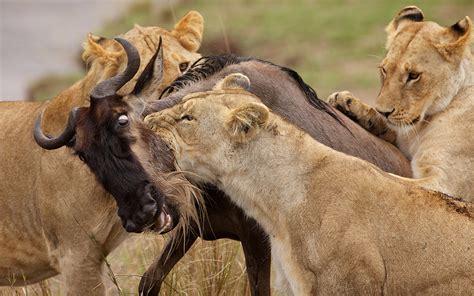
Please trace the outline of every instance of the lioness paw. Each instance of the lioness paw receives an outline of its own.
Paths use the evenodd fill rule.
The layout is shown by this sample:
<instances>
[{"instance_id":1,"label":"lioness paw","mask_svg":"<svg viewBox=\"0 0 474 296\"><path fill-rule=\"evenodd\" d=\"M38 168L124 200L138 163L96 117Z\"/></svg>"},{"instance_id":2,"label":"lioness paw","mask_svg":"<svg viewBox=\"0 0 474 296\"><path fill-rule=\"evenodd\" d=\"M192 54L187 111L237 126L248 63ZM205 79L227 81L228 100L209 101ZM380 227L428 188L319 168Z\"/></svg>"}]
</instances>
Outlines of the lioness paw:
<instances>
[{"instance_id":1,"label":"lioness paw","mask_svg":"<svg viewBox=\"0 0 474 296\"><path fill-rule=\"evenodd\" d=\"M340 92L336 92L330 95L327 100L330 105L340 111L371 133L392 143L395 141L395 134L389 130L383 118L375 109L364 103L359 99L355 97L348 91L342 91Z\"/></svg>"},{"instance_id":2,"label":"lioness paw","mask_svg":"<svg viewBox=\"0 0 474 296\"><path fill-rule=\"evenodd\" d=\"M159 117L158 113L153 113L151 114L146 116L144 120L145 123L151 130L156 131L158 127L158 125L156 124L158 121L158 117Z\"/></svg>"},{"instance_id":3,"label":"lioness paw","mask_svg":"<svg viewBox=\"0 0 474 296\"><path fill-rule=\"evenodd\" d=\"M335 107L336 107L336 105L340 103L344 103L347 100L354 98L353 94L351 92L347 91L341 91L339 92L335 92L330 95L327 100L329 104ZM350 101L349 104L351 103Z\"/></svg>"},{"instance_id":4,"label":"lioness paw","mask_svg":"<svg viewBox=\"0 0 474 296\"><path fill-rule=\"evenodd\" d=\"M358 99L353 96L353 94L348 91L342 91L340 92L336 92L330 95L327 100L329 104L333 107L337 109L355 121L359 121L362 117L366 115L367 111L367 107Z\"/></svg>"}]
</instances>

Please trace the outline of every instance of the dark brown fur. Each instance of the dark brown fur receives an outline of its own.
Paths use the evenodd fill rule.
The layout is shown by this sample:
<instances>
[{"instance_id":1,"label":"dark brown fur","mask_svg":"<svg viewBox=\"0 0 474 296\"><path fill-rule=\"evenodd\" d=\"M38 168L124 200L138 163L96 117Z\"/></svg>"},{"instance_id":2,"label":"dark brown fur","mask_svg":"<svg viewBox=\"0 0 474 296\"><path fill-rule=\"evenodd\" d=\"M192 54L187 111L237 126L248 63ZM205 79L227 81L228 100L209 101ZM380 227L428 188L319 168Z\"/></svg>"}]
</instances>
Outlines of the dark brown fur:
<instances>
[{"instance_id":1,"label":"dark brown fur","mask_svg":"<svg viewBox=\"0 0 474 296\"><path fill-rule=\"evenodd\" d=\"M115 199L119 208L118 213L122 220L124 228L130 232L141 232L144 227L153 225L156 219L156 211L163 208L164 195L156 186L131 148L132 144L140 141L150 145L152 140L161 149L165 148L165 144L149 133L139 120L134 120L133 109L122 98L117 96L96 102L89 107L81 107L78 111L78 116L75 139L69 145L82 161L86 163L99 182ZM128 115L130 122L127 126L119 126L117 122L120 115Z\"/></svg>"}]
</instances>

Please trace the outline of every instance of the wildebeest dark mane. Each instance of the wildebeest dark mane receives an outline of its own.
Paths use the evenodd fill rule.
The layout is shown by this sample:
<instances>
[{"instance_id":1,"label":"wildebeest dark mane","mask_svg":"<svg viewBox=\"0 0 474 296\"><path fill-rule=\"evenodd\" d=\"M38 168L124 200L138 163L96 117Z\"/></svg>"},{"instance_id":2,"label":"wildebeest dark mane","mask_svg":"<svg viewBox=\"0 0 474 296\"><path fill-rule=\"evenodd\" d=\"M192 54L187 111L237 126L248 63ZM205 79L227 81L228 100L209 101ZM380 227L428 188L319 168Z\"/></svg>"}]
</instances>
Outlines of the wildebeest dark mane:
<instances>
[{"instance_id":1,"label":"wildebeest dark mane","mask_svg":"<svg viewBox=\"0 0 474 296\"><path fill-rule=\"evenodd\" d=\"M243 57L232 55L220 55L218 56L210 56L202 57L193 63L187 72L175 79L169 86L165 88L161 94L159 100L166 94L170 94L185 87L186 86L199 81L207 78L214 74L219 72L229 65L238 64L245 61L256 60L248 57Z\"/></svg>"},{"instance_id":2,"label":"wildebeest dark mane","mask_svg":"<svg viewBox=\"0 0 474 296\"><path fill-rule=\"evenodd\" d=\"M243 57L230 54L229 55L207 56L201 58L194 62L188 71L176 79L167 87L162 92L159 99L160 99L166 94L170 94L179 90L187 86L205 79L221 71L228 66L239 64L243 62L254 61L274 66L287 74L298 86L305 95L308 101L312 106L329 114L339 122L343 124L338 116L329 106L326 102L318 98L316 91L312 87L305 83L300 75L295 71L289 68L275 64L271 62L251 57Z\"/></svg>"}]
</instances>

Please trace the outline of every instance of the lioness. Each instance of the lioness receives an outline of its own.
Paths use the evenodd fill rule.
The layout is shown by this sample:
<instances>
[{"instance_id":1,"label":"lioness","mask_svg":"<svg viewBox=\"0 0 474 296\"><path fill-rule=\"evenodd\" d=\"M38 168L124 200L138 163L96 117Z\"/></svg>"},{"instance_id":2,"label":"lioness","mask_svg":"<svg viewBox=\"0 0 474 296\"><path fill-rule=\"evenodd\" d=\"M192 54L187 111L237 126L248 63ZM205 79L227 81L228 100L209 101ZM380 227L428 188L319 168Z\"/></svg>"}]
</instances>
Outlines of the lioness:
<instances>
[{"instance_id":1,"label":"lioness","mask_svg":"<svg viewBox=\"0 0 474 296\"><path fill-rule=\"evenodd\" d=\"M179 105L147 116L145 122L168 143L176 157L176 168L186 172L196 181L214 184L221 189L250 216L256 219L269 235L272 248L273 264L282 278L288 281L291 292L296 295L410 294L470 294L474 288L474 212L470 205L391 176L365 161L335 151L316 141L303 131L270 111L258 98L247 91L250 87L248 77L235 72L227 76L211 90L187 95Z\"/></svg>"},{"instance_id":2,"label":"lioness","mask_svg":"<svg viewBox=\"0 0 474 296\"><path fill-rule=\"evenodd\" d=\"M43 150L35 143L32 132L36 115L39 111L44 110L42 126L49 134L56 134L63 130L70 111L74 106L89 106L89 94L96 84L109 78L125 68L127 57L119 44L113 40L90 36L85 44L84 59L89 65L89 70L85 77L49 102L0 102L0 109L0 234L0 286L19 286L34 283L61 273L66 288L62 290L69 295L102 295L106 292L102 280L105 257L125 239L127 235L118 216L113 197L106 192L86 166L66 148L53 151ZM155 51L161 35L164 49L164 82L173 80L178 73L200 56L196 53L202 38L203 20L200 14L191 12L178 22L172 32L157 27L143 28L137 26L123 36L138 48L146 64ZM144 85L143 92L153 91L152 86ZM129 91L135 86L130 84ZM154 89L161 87L158 83Z\"/></svg>"},{"instance_id":3,"label":"lioness","mask_svg":"<svg viewBox=\"0 0 474 296\"><path fill-rule=\"evenodd\" d=\"M472 129L474 122L474 88L472 56L470 50L472 21L467 16L450 27L443 27L433 22L425 21L422 11L413 5L401 10L386 28L388 36L386 45L387 53L379 68L381 73L382 87L376 102L375 109L361 102L348 92L333 93L328 99L329 103L353 118L369 131L396 144L411 161L415 182L425 187L474 201L474 133Z\"/></svg>"}]
</instances>

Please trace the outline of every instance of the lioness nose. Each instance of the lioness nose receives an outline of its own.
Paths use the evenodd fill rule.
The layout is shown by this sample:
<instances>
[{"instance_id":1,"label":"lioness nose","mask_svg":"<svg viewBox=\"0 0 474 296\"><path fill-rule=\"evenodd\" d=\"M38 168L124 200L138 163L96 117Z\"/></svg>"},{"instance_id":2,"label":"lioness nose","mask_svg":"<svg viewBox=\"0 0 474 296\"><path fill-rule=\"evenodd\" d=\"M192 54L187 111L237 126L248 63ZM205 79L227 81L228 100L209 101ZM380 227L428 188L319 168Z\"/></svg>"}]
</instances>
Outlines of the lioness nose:
<instances>
[{"instance_id":1,"label":"lioness nose","mask_svg":"<svg viewBox=\"0 0 474 296\"><path fill-rule=\"evenodd\" d=\"M385 117L388 118L388 116L392 114L395 110L395 109L390 110L392 111L385 112L378 109L376 109L376 111Z\"/></svg>"}]
</instances>

